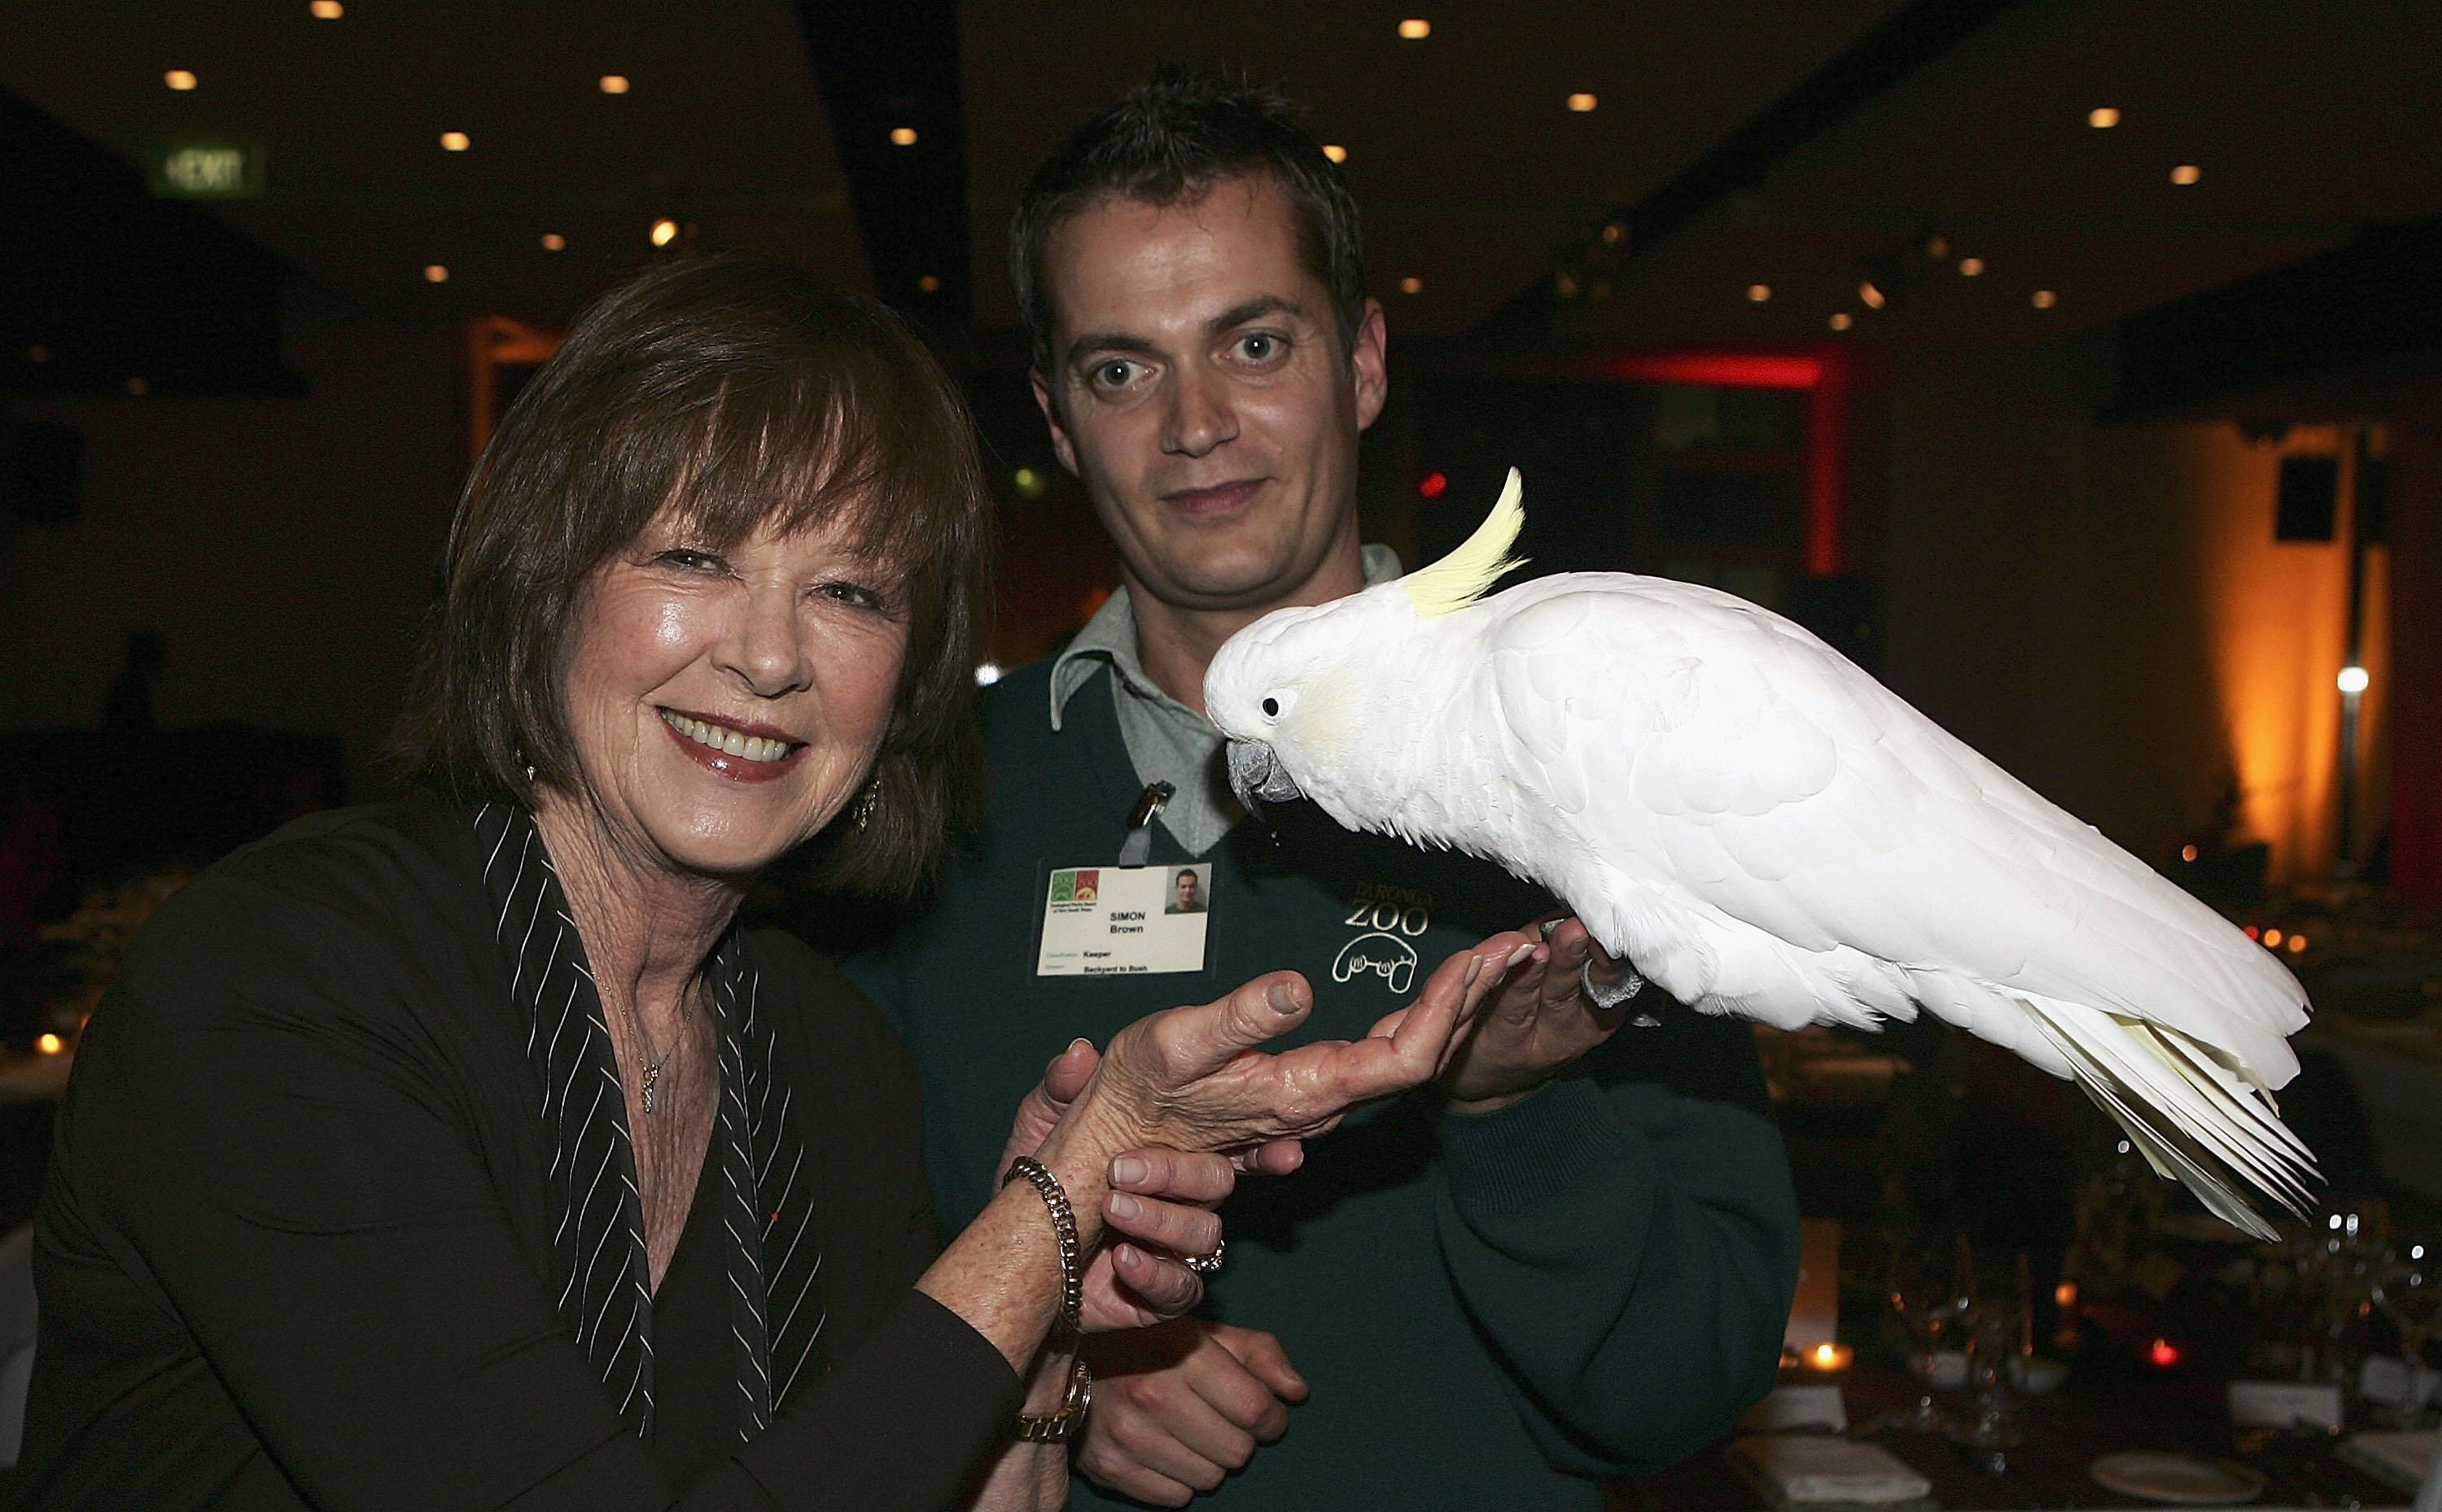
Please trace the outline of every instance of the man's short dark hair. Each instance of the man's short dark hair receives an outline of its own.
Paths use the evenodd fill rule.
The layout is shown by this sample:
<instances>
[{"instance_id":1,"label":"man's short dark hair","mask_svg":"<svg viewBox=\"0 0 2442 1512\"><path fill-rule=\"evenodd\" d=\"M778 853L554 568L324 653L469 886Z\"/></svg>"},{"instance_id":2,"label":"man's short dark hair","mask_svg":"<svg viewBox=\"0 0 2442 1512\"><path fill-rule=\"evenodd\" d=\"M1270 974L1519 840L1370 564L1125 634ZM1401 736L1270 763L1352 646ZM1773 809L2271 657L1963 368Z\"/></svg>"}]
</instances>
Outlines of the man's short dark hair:
<instances>
[{"instance_id":1,"label":"man's short dark hair","mask_svg":"<svg viewBox=\"0 0 2442 1512\"><path fill-rule=\"evenodd\" d=\"M1057 226L1109 194L1158 208L1194 202L1221 181L1240 177L1267 178L1287 197L1297 225L1301 259L1328 293L1345 358L1352 350L1366 299L1358 209L1339 171L1297 120L1292 106L1276 89L1166 65L1153 79L1069 134L1028 183L1011 226L1011 277L1038 371L1049 373L1055 320L1045 268L1048 242Z\"/></svg>"},{"instance_id":2,"label":"man's short dark hair","mask_svg":"<svg viewBox=\"0 0 2442 1512\"><path fill-rule=\"evenodd\" d=\"M674 510L718 550L771 526L787 533L845 519L857 548L897 574L910 630L891 722L875 760L869 823L835 823L824 859L829 879L855 889L897 893L919 884L941 852L953 821L979 795L982 763L974 706L974 661L986 608L993 520L973 428L959 392L920 340L890 312L787 264L708 257L660 264L611 292L588 311L512 405L466 484L448 542L444 594L428 623L392 755L408 774L461 797L532 802L537 784L582 792L584 782L560 698L560 675L593 572L666 510Z\"/></svg>"}]
</instances>

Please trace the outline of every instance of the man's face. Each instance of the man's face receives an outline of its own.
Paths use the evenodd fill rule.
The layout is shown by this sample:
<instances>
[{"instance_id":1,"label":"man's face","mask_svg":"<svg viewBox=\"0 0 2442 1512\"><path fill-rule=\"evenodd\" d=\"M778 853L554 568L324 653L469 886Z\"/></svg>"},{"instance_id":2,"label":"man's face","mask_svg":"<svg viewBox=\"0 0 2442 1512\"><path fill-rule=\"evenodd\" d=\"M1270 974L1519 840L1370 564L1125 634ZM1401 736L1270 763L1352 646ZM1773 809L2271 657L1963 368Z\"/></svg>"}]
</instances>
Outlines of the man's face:
<instances>
[{"instance_id":1,"label":"man's face","mask_svg":"<svg viewBox=\"0 0 2442 1512\"><path fill-rule=\"evenodd\" d=\"M1199 200L1160 208L1112 195L1055 227L1048 242L1045 273L1055 319L1050 371L1034 375L1060 460L1079 477L1136 581L1156 597L1182 610L1263 610L1312 599L1312 585L1337 549L1355 553L1357 437L1380 410L1385 386L1383 319L1370 301L1352 353L1343 357L1326 290L1300 260L1291 204L1268 178L1221 180Z\"/></svg>"}]
</instances>

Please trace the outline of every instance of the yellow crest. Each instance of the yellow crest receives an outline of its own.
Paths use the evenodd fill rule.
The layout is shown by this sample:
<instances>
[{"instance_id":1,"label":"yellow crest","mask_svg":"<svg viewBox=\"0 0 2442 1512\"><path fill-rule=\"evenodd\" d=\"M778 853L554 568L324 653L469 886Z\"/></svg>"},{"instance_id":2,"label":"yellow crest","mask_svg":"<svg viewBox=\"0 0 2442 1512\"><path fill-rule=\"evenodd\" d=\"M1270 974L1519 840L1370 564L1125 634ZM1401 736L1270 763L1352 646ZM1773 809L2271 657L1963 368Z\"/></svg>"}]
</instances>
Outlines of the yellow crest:
<instances>
[{"instance_id":1,"label":"yellow crest","mask_svg":"<svg viewBox=\"0 0 2442 1512\"><path fill-rule=\"evenodd\" d=\"M1509 470L1503 489L1485 520L1466 541L1436 562L1401 579L1420 619L1433 617L1467 607L1484 594L1498 579L1526 563L1507 555L1523 524L1522 475L1514 467Z\"/></svg>"}]
</instances>

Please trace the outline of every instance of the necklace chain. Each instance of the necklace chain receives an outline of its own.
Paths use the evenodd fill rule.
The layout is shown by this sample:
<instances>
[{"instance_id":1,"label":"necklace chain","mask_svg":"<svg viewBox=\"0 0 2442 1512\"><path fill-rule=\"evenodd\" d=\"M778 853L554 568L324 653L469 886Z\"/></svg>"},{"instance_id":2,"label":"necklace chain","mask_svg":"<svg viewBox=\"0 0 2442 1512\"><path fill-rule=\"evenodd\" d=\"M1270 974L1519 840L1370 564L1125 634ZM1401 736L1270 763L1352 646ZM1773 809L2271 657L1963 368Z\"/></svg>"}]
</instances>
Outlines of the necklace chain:
<instances>
[{"instance_id":1,"label":"necklace chain","mask_svg":"<svg viewBox=\"0 0 2442 1512\"><path fill-rule=\"evenodd\" d=\"M641 1111L648 1116L655 1112L655 1094L658 1081L665 1067L685 1043L687 1026L685 1010L693 990L691 988L680 997L681 1016L677 1033L668 1049L656 1054L631 999L624 1005L625 1013L645 1061L643 1083L641 1089Z\"/></svg>"}]
</instances>

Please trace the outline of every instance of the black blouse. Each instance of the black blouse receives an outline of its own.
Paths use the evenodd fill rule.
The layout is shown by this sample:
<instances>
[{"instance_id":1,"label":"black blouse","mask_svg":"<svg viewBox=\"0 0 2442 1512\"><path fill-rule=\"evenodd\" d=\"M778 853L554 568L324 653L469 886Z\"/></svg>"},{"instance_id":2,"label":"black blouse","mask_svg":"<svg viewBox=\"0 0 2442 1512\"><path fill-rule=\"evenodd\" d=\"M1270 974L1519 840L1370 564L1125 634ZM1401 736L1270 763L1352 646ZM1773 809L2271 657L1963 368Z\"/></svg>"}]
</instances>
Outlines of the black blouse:
<instances>
[{"instance_id":1,"label":"black blouse","mask_svg":"<svg viewBox=\"0 0 2442 1512\"><path fill-rule=\"evenodd\" d=\"M164 905L145 931L82 1045L38 1217L36 1276L42 1316L18 1485L28 1506L941 1508L957 1502L1017 1403L1018 1381L987 1339L910 1286L934 1253L933 1217L920 1173L915 1084L903 1051L878 1013L826 963L776 931L743 936L771 1029L773 1075L797 1105L820 1241L823 1375L802 1374L768 1430L738 1445L729 1341L697 1337L729 1321L721 1248L696 1235L711 1168L654 1310L663 1415L642 1440L556 1309L568 1280L556 1250L551 1138L468 813L425 797L307 819L222 863ZM711 1461L682 1487L666 1470Z\"/></svg>"}]
</instances>

